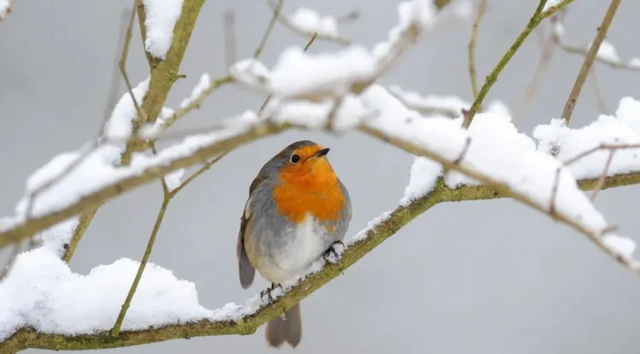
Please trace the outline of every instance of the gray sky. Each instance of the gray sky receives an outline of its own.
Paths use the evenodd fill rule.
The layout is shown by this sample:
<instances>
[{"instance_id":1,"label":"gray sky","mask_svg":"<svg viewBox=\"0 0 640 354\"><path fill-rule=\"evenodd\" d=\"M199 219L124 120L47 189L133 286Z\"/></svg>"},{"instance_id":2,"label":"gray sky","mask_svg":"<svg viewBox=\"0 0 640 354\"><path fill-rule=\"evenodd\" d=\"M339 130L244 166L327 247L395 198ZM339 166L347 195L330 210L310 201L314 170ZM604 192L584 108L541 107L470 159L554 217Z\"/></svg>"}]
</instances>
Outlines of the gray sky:
<instances>
[{"instance_id":1,"label":"gray sky","mask_svg":"<svg viewBox=\"0 0 640 354\"><path fill-rule=\"evenodd\" d=\"M391 353L636 353L640 345L638 296L640 278L612 261L580 234L510 199L439 205L428 211L333 281L302 302L304 332L299 351L306 353L344 352ZM16 1L13 13L0 23L0 156L4 167L0 213L10 214L23 192L25 178L55 154L77 148L95 134L103 115L117 43L120 14L130 1L89 2L72 0L61 2ZM296 139L310 139L332 148L330 159L352 196L354 214L349 236L366 226L367 221L398 204L408 179L413 156L356 132L337 136L305 132L290 132L242 146L185 189L171 204L150 260L172 270L179 277L196 283L202 305L213 309L231 301L241 303L268 285L261 279L249 290L242 290L237 279L235 245L241 210L246 200L248 187L265 160ZM152 184L117 199L100 209L71 263L72 270L85 274L95 265L108 264L123 256L140 260L161 201L160 185ZM225 74L222 13L227 9L236 9L238 58L251 56L271 15L262 1L208 1L203 7L180 71L189 77L176 83L166 104L175 108L206 70L214 78ZM435 36L425 37L381 82L428 94L454 94L471 101L466 52L471 25L460 25ZM489 0L489 10L481 26L477 54L480 81L489 72L526 23L535 6L536 1ZM396 1L343 0L338 2L289 0L285 5L286 11L305 5L329 14L341 14L357 9L363 14L358 22L345 27L344 35L369 46L386 37L386 33L396 22ZM583 59L558 51L532 107L518 127L529 134L534 126L559 116ZM197 338L108 351L103 353L204 353L221 352L248 353L267 352L262 328L253 336ZM520 103L539 57L536 39L533 35L504 71L487 99L501 98L514 110ZM175 128L212 124L227 116L258 107L262 98L234 87L224 87ZM638 186L601 192L595 204L622 234L634 237L640 231ZM571 6L566 22L566 40L583 45L591 40L609 2L582 0ZM637 39L639 2L623 1L608 36L624 59L640 55ZM638 74L597 66L598 77L608 108L614 112L619 99L627 95L638 97ZM263 55L269 67L286 46L307 41L278 25ZM572 126L582 126L597 118L598 111L593 88L587 84L575 110ZM149 75L136 25L128 66L132 81L136 83ZM315 43L312 52L335 45Z\"/></svg>"}]
</instances>

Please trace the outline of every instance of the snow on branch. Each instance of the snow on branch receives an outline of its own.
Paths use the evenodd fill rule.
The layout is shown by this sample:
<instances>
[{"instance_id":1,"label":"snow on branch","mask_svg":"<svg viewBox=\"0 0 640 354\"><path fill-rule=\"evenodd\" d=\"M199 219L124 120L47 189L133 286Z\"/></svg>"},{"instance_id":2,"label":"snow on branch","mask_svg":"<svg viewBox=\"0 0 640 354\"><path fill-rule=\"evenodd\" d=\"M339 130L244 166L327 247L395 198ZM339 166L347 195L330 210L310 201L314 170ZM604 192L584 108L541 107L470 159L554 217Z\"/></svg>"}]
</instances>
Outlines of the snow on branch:
<instances>
[{"instance_id":1,"label":"snow on branch","mask_svg":"<svg viewBox=\"0 0 640 354\"><path fill-rule=\"evenodd\" d=\"M587 236L607 253L629 268L640 273L640 264L631 258L629 250L612 248L607 240L620 240L621 236L614 234L611 227L580 189L576 179L568 168L550 154L539 153L533 140L515 129L509 118L491 113L481 113L477 115L477 126L471 126L469 131L460 128L461 118L452 120L438 117L423 119L414 116L382 87L372 86L363 96L363 100L378 108L379 116L365 123L363 130L441 165L450 172L445 178L445 184L450 188L482 184L488 186L554 218L560 220ZM421 166L414 169L427 183L421 187L428 193L436 179L432 174L440 171L436 166L424 166L424 161ZM418 194L415 185L406 191L410 196L404 198L405 203ZM627 172L631 170L638 171L637 166L626 164ZM600 167L600 175L604 167L603 163ZM628 133L636 134L629 129Z\"/></svg>"},{"instance_id":2,"label":"snow on branch","mask_svg":"<svg viewBox=\"0 0 640 354\"><path fill-rule=\"evenodd\" d=\"M607 146L620 146L640 144L640 102L631 97L625 97L620 100L615 116L601 115L592 123L579 129L568 128L563 119L553 119L550 124L540 125L534 130L533 135L538 141L538 150L553 155L559 160L570 163L568 167L576 178L595 178L600 176L610 153ZM608 167L608 175L624 174L640 170L640 149L627 148L617 150ZM605 147L578 159L576 157L603 146Z\"/></svg>"},{"instance_id":3,"label":"snow on branch","mask_svg":"<svg viewBox=\"0 0 640 354\"><path fill-rule=\"evenodd\" d=\"M145 50L157 59L165 60L173 41L174 28L177 21L180 17L182 12L183 0L141 0L144 6L145 16L144 24L146 28Z\"/></svg>"},{"instance_id":4,"label":"snow on branch","mask_svg":"<svg viewBox=\"0 0 640 354\"><path fill-rule=\"evenodd\" d=\"M419 93L405 90L396 85L389 87L388 92L410 109L417 111L423 115L431 116L432 115L441 115L446 117L455 118L461 117L465 111L470 110L471 103L467 102L456 96L444 96L430 95L423 98ZM510 112L507 106L501 100L494 100L488 104L488 111L496 111L505 116L510 116Z\"/></svg>"},{"instance_id":5,"label":"snow on branch","mask_svg":"<svg viewBox=\"0 0 640 354\"><path fill-rule=\"evenodd\" d=\"M640 71L640 57L633 57L625 62L620 56L614 44L606 40L603 40L595 57L595 61L616 69L620 69L634 71ZM591 42L584 46L569 44L564 41L565 28L561 22L557 20L553 22L553 29L552 38L562 50L568 53L586 56L592 44Z\"/></svg>"},{"instance_id":6,"label":"snow on branch","mask_svg":"<svg viewBox=\"0 0 640 354\"><path fill-rule=\"evenodd\" d=\"M281 23L294 32L308 38L316 34L318 39L335 42L342 45L350 45L351 41L341 36L338 30L338 25L342 22L355 20L359 17L358 13L354 12L338 17L334 16L322 15L316 11L309 8L303 7L299 8L291 15L283 13L278 5L272 1L268 1L268 5L270 6L276 17Z\"/></svg>"},{"instance_id":7,"label":"snow on branch","mask_svg":"<svg viewBox=\"0 0 640 354\"><path fill-rule=\"evenodd\" d=\"M555 171L562 164L550 155L536 148L534 141L515 130L508 117L491 112L478 114L476 122L466 131L460 128L460 119L426 118L408 109L380 86L374 85L361 95L363 101L379 108L380 116L366 124L364 131L379 136L375 129L384 127L387 141L413 152L429 157L417 157L405 196L393 211L384 213L349 240L341 254L339 264L327 263L320 259L298 278L283 286L283 292L275 292L275 306L263 304L258 294L242 304L228 303L219 309L209 310L199 304L195 286L190 282L176 279L170 272L156 265L149 266L123 325L123 330L115 340L108 332L121 302L112 300L124 298L129 284L121 274L135 273L137 262L123 258L111 264L98 266L87 275L73 274L64 262L49 253L46 247L20 255L7 281L0 285L0 299L13 296L17 290L37 284L37 291L22 299L17 311L0 311L5 327L0 327L1 349L26 348L29 339L36 335L38 347L58 350L112 348L196 336L230 334L248 334L279 314L283 308L289 308L338 275L414 218L438 203L512 196L537 209L543 209L551 194ZM555 216L584 232L607 231L595 241L621 261L634 265L631 255L635 247L633 241L605 230L608 226L601 215L579 190L570 171L564 169L558 185ZM470 175L477 180L447 181L448 176L443 179L441 166L436 160L452 170L457 169ZM622 103L619 118L640 120L640 111ZM97 288L111 295L107 297L80 297L80 293L89 294ZM420 172L415 168L419 160L430 162L434 168ZM80 304L77 311L68 306L71 302ZM415 184L420 180L430 182L420 187ZM54 242L59 238L44 236ZM66 292L73 287L74 294Z\"/></svg>"},{"instance_id":8,"label":"snow on branch","mask_svg":"<svg viewBox=\"0 0 640 354\"><path fill-rule=\"evenodd\" d=\"M0 219L0 244L7 244L41 232L43 247L20 254L6 280L0 284L0 350L11 353L28 347L63 350L111 348L205 335L248 334L330 281L421 213L441 202L511 197L562 222L589 237L602 250L633 271L640 273L640 265L633 257L635 242L618 234L581 190L640 182L640 169L633 153L640 141L640 103L631 97L622 99L615 118L600 117L592 126L572 130L554 121L534 131L535 140L516 130L504 105L497 104L478 114L470 128L461 127L464 117L423 116L419 110L422 96L407 97L399 87L395 95L374 83L437 17L431 1L416 1L400 5L400 25L391 32L387 40L370 52L364 47L352 46L333 52L312 55L290 48L270 71L255 61L244 61L230 68L233 79L274 96L261 115L248 111L224 122L214 130L194 134L152 156L137 153L128 166L114 167L123 147L106 140L66 176L33 198L32 213L25 213L26 196L19 204L14 216ZM140 265L128 258L95 267L88 275L73 273L58 254L77 225L75 215L146 183L164 177L166 188L176 191L188 181L181 182L183 169L267 135L278 133L291 127L319 130L356 129L417 155L405 193L396 208L379 216L347 242L337 265L320 259L307 271L275 294L275 306L263 304L258 294L242 305L231 303L212 311L200 305L194 283L178 279L168 270L149 263L122 326L123 331L115 338L108 333L130 285L129 281ZM29 179L32 186L58 173L78 157L75 153L60 155ZM191 96L180 105L182 110L190 109L212 86L209 77L204 75ZM115 137L130 136L132 132L119 125L127 120L111 118L107 132ZM601 149L617 152L603 162ZM175 113L166 109L161 120L165 122ZM133 113L123 96L123 112ZM580 152L564 161L562 156ZM143 81L138 91L147 91ZM541 16L557 8L551 6ZM612 141L623 145L610 147ZM314 76L299 73L322 73Z\"/></svg>"}]
</instances>

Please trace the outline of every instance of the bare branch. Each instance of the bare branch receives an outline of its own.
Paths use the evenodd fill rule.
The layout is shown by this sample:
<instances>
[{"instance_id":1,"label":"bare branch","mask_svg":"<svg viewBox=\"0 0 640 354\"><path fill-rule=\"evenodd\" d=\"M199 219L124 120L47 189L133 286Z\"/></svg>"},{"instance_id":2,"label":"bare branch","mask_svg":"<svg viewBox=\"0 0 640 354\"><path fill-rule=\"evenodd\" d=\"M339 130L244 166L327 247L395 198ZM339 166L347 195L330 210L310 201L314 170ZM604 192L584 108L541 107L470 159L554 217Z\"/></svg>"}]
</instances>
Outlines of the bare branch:
<instances>
[{"instance_id":1,"label":"bare branch","mask_svg":"<svg viewBox=\"0 0 640 354\"><path fill-rule=\"evenodd\" d=\"M171 198L165 193L165 195L151 233L145 252L131 287L121 309L114 326L111 331L111 337L119 337L121 326L134 295L147 263L152 251L156 237L161 225L169 202Z\"/></svg>"},{"instance_id":2,"label":"bare branch","mask_svg":"<svg viewBox=\"0 0 640 354\"><path fill-rule=\"evenodd\" d=\"M526 90L523 101L517 109L513 119L514 123L518 122L528 110L533 100L537 93L551 61L553 55L558 46L555 39L556 35L552 32L549 38L545 39L542 33L540 36L542 41L541 44L542 49L538 63L534 73L533 78ZM564 16L560 16L562 13L552 17L550 22L561 22L564 18Z\"/></svg>"},{"instance_id":3,"label":"bare branch","mask_svg":"<svg viewBox=\"0 0 640 354\"><path fill-rule=\"evenodd\" d=\"M272 32L280 12L283 4L283 0L278 0L278 1L273 10L273 13L261 40L254 52L253 59L258 59L262 53L267 41L270 36Z\"/></svg>"},{"instance_id":4,"label":"bare branch","mask_svg":"<svg viewBox=\"0 0 640 354\"><path fill-rule=\"evenodd\" d=\"M159 115L167 98L168 94L178 77L179 68L185 53L200 10L205 0L184 0L180 17L175 24L173 39L165 60L154 58L145 50L151 68L149 85L148 90L141 108L146 113L148 121L133 121L133 135L137 134L138 130L143 123L154 123ZM130 141L122 158L122 164L127 166L130 162L131 156L134 152L145 150L149 147L146 141ZM144 6L138 6L138 14L143 40L147 37L144 23L146 18Z\"/></svg>"},{"instance_id":5,"label":"bare branch","mask_svg":"<svg viewBox=\"0 0 640 354\"><path fill-rule=\"evenodd\" d=\"M476 42L478 34L479 25L482 18L486 10L487 4L487 0L480 0L480 3L472 29L472 33L468 45L468 51L469 73L471 81L472 92L474 99L478 94L478 89L476 69L475 58L475 54Z\"/></svg>"},{"instance_id":6,"label":"bare branch","mask_svg":"<svg viewBox=\"0 0 640 354\"><path fill-rule=\"evenodd\" d=\"M497 64L491 73L487 76L484 84L475 99L469 111L469 119L464 121L463 126L465 129L470 125L475 115L481 108L482 102L506 65L511 59L531 32L536 28L541 21L573 2L573 0L564 0L544 11L543 10L547 0L540 0L539 4L536 10L526 26L505 54Z\"/></svg>"},{"instance_id":7,"label":"bare branch","mask_svg":"<svg viewBox=\"0 0 640 354\"><path fill-rule=\"evenodd\" d=\"M604 185L608 172L610 166L616 150L611 150L608 158L602 173L595 188L593 190L590 199L594 201L598 193L602 188Z\"/></svg>"},{"instance_id":8,"label":"bare branch","mask_svg":"<svg viewBox=\"0 0 640 354\"><path fill-rule=\"evenodd\" d=\"M175 196L178 193L196 178L203 173L207 171L210 167L228 154L228 152L223 152L214 158L210 161L206 163L198 170L190 176L175 189L170 192L171 197Z\"/></svg>"},{"instance_id":9,"label":"bare branch","mask_svg":"<svg viewBox=\"0 0 640 354\"><path fill-rule=\"evenodd\" d=\"M621 0L612 0L599 28L598 26L597 34L588 52L565 105L562 115L562 117L567 124L570 122L572 114L584 84L598 52L601 44L604 40L608 31L610 25L614 17Z\"/></svg>"},{"instance_id":10,"label":"bare branch","mask_svg":"<svg viewBox=\"0 0 640 354\"><path fill-rule=\"evenodd\" d=\"M598 109L601 114L609 114L609 110L607 107L606 101L603 95L603 93L599 83L599 80L596 73L596 67L592 67L590 74L590 77L595 96L597 101Z\"/></svg>"},{"instance_id":11,"label":"bare branch","mask_svg":"<svg viewBox=\"0 0 640 354\"><path fill-rule=\"evenodd\" d=\"M9 352L24 349L28 347L61 350L69 350L115 348L186 338L202 336L231 335L236 334L244 335L253 333L261 326L315 291L340 274L342 269L348 268L419 215L439 203L473 200L502 198L509 196L486 186L466 186L453 190L447 188L441 178L430 193L413 201L405 207L398 207L379 223L361 232L353 243L349 244L341 256L339 264L326 263L321 270L308 276L287 291L285 295L277 298L274 305L263 305L254 312L246 313L240 320L216 321L202 320L198 322L172 325L135 331L122 331L116 339L112 338L108 332L86 335L72 336L40 333L28 328L22 329L0 344L0 348ZM623 179L628 177L637 183L640 179L639 173L625 177L610 177L617 180L611 185L624 184ZM582 188L589 189L596 185L597 180L584 180L579 183ZM602 230L607 233L613 230Z\"/></svg>"},{"instance_id":12,"label":"bare branch","mask_svg":"<svg viewBox=\"0 0 640 354\"><path fill-rule=\"evenodd\" d=\"M640 65L635 65L631 62L626 63L621 61L614 61L609 58L601 56L596 55L593 60L596 62L603 64L612 68L617 69L632 71L640 71ZM589 54L589 49L585 47L576 45L568 44L561 42L560 44L560 48L567 53L580 55L585 57Z\"/></svg>"},{"instance_id":13,"label":"bare branch","mask_svg":"<svg viewBox=\"0 0 640 354\"><path fill-rule=\"evenodd\" d=\"M6 277L14 263L17 256L21 253L22 249L23 242L21 241L13 244L13 248L11 252L11 254L5 265L0 273L0 281L4 279Z\"/></svg>"}]
</instances>

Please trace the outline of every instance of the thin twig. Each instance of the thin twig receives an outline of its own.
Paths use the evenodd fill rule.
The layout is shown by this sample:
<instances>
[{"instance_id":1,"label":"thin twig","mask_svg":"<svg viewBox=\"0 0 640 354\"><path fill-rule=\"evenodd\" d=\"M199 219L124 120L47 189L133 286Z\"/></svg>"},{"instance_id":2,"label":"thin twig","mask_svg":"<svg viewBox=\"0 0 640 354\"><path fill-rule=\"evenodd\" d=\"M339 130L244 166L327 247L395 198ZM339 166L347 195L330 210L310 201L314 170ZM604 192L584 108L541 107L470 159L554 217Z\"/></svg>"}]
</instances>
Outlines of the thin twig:
<instances>
[{"instance_id":1,"label":"thin twig","mask_svg":"<svg viewBox=\"0 0 640 354\"><path fill-rule=\"evenodd\" d=\"M294 23L288 15L284 14L280 11L276 12L277 6L272 1L268 0L267 2L276 17L284 26L288 28L292 31L300 35L307 37L313 35L313 33L302 29L295 25ZM351 41L338 35L327 34L323 33L318 33L317 35L318 39L337 43L338 44L346 46L351 44Z\"/></svg>"},{"instance_id":2,"label":"thin twig","mask_svg":"<svg viewBox=\"0 0 640 354\"><path fill-rule=\"evenodd\" d=\"M514 123L518 122L526 113L530 106L539 89L543 79L544 78L554 53L558 46L558 44L555 38L555 33L551 32L550 37L546 38L543 34L539 36L542 42L540 44L542 50L540 56L536 69L534 72L533 78L526 90L523 101L514 115ZM563 17L559 15L551 18L551 22L556 21L562 21Z\"/></svg>"},{"instance_id":3,"label":"thin twig","mask_svg":"<svg viewBox=\"0 0 640 354\"><path fill-rule=\"evenodd\" d=\"M78 157L64 168L61 172L41 185L32 192L28 198L26 216L28 219L32 216L34 200L43 192L64 179L80 165L98 148L100 141L104 134L104 130L106 123L110 117L110 113L117 99L117 95L119 88L119 77L117 69L118 65L117 60L113 70L109 94L102 120L95 137L92 142L86 145L82 148ZM123 47L123 56L128 51L127 47L130 42L125 40L123 35L127 30L122 30L118 41L119 45L124 42ZM122 27L126 24L126 17L134 16L135 12L135 0L133 10L123 10ZM130 20L129 26L133 25ZM131 11L131 16L128 12Z\"/></svg>"},{"instance_id":4,"label":"thin twig","mask_svg":"<svg viewBox=\"0 0 640 354\"><path fill-rule=\"evenodd\" d=\"M196 178L203 173L209 169L214 164L227 155L230 152L223 152L210 161L206 163L198 170L181 183L177 188L170 192L171 197L175 196L179 192Z\"/></svg>"},{"instance_id":5,"label":"thin twig","mask_svg":"<svg viewBox=\"0 0 640 354\"><path fill-rule=\"evenodd\" d=\"M145 252L131 287L125 300L113 328L112 327L111 333L112 337L117 337L120 332L121 326L134 295L147 263L153 248L154 243L162 222L170 199L165 195L162 204L146 247Z\"/></svg>"},{"instance_id":6,"label":"thin twig","mask_svg":"<svg viewBox=\"0 0 640 354\"><path fill-rule=\"evenodd\" d=\"M629 149L640 148L640 144L601 144L593 148L587 150L569 159L564 162L565 165L569 165L574 163L583 158L596 152L600 150L620 150Z\"/></svg>"},{"instance_id":7,"label":"thin twig","mask_svg":"<svg viewBox=\"0 0 640 354\"><path fill-rule=\"evenodd\" d=\"M0 281L4 279L6 277L14 263L17 256L21 253L23 242L22 241L14 243L12 251L7 262L0 273Z\"/></svg>"},{"instance_id":8,"label":"thin twig","mask_svg":"<svg viewBox=\"0 0 640 354\"><path fill-rule=\"evenodd\" d=\"M595 66L591 68L590 77L592 85L597 102L599 112L602 114L609 114L609 110L606 103L604 96L599 83L599 80L596 73L596 68Z\"/></svg>"},{"instance_id":9,"label":"thin twig","mask_svg":"<svg viewBox=\"0 0 640 354\"><path fill-rule=\"evenodd\" d=\"M164 178L160 179L163 192L163 200L146 247L143 257L133 282L131 286L114 325L111 331L111 336L116 337L119 335L123 321L129 308L153 249L154 244L168 206L171 200L186 186L196 178L207 170L215 163L225 156L229 152L223 152L208 162L186 180L178 187L172 191L170 191ZM155 156L157 153L154 143L150 147Z\"/></svg>"},{"instance_id":10,"label":"thin twig","mask_svg":"<svg viewBox=\"0 0 640 354\"><path fill-rule=\"evenodd\" d=\"M475 56L475 52L476 44L478 33L479 25L486 10L487 0L481 0L479 7L477 11L476 18L473 24L471 36L468 45L468 57L469 73L471 81L472 92L474 99L478 94L478 89L476 69Z\"/></svg>"},{"instance_id":11,"label":"thin twig","mask_svg":"<svg viewBox=\"0 0 640 354\"><path fill-rule=\"evenodd\" d=\"M254 52L253 59L258 59L262 53L263 50L272 32L280 12L283 4L283 0L278 0L278 1L273 11L271 18L263 35L259 44Z\"/></svg>"},{"instance_id":12,"label":"thin twig","mask_svg":"<svg viewBox=\"0 0 640 354\"><path fill-rule=\"evenodd\" d=\"M600 176L593 190L591 197L593 201L598 193L603 187L605 184L606 179L614 154L618 150L640 148L640 144L600 144L600 145L584 151L571 158L564 161L562 166L566 167L598 151L605 150L609 150L610 152L609 156L604 168L603 172ZM553 214L555 201L559 180L559 176L562 167L559 167L556 172L552 192L549 211Z\"/></svg>"},{"instance_id":13,"label":"thin twig","mask_svg":"<svg viewBox=\"0 0 640 354\"><path fill-rule=\"evenodd\" d=\"M640 65L634 65L617 60L617 61L608 59L610 58L595 55L594 61L608 66L611 68L616 69L632 71L640 71ZM567 53L571 54L575 54L583 56L587 55L590 50L582 46L575 45L563 43L560 43L560 49Z\"/></svg>"},{"instance_id":14,"label":"thin twig","mask_svg":"<svg viewBox=\"0 0 640 354\"><path fill-rule=\"evenodd\" d=\"M540 0L539 4L526 26L505 54L497 64L491 73L487 76L484 84L475 99L469 111L469 119L463 122L463 128L468 128L477 112L481 109L482 102L504 68L518 50L524 41L537 26L541 21L555 13L572 2L574 0L564 0L544 11L543 10L547 0Z\"/></svg>"},{"instance_id":15,"label":"thin twig","mask_svg":"<svg viewBox=\"0 0 640 354\"><path fill-rule=\"evenodd\" d=\"M595 188L593 190L590 198L593 202L595 199L597 195L604 185L608 172L610 166L616 150L611 150L608 158L602 173L597 183Z\"/></svg>"},{"instance_id":16,"label":"thin twig","mask_svg":"<svg viewBox=\"0 0 640 354\"><path fill-rule=\"evenodd\" d=\"M258 116L261 116L265 108L266 108L272 97L272 95L268 95L261 105L257 113ZM311 37L305 46L303 50L305 53L308 49L314 42L318 36L318 32L315 32Z\"/></svg>"},{"instance_id":17,"label":"thin twig","mask_svg":"<svg viewBox=\"0 0 640 354\"><path fill-rule=\"evenodd\" d=\"M604 40L621 0L612 0L600 26L598 27L596 36L588 52L568 98L562 113L562 117L568 125L585 81L589 73L591 67L599 50L601 44Z\"/></svg>"},{"instance_id":18,"label":"thin twig","mask_svg":"<svg viewBox=\"0 0 640 354\"><path fill-rule=\"evenodd\" d=\"M125 36L125 42L122 53L121 58L119 62L119 66L122 77L124 78L127 89L133 101L136 111L138 114L138 118L142 120L142 122L146 122L147 118L143 111L139 105L133 93L133 89L126 71L126 62L128 55L129 46L132 36L132 32L133 24L136 14L135 7L140 0L134 0L134 10L131 15L129 23Z\"/></svg>"},{"instance_id":19,"label":"thin twig","mask_svg":"<svg viewBox=\"0 0 640 354\"><path fill-rule=\"evenodd\" d=\"M207 88L203 90L199 95L192 100L185 106L178 109L168 118L163 122L162 126L162 130L165 131L175 123L179 119L188 113L195 109L200 107L206 98L214 91L222 86L226 84L233 83L234 79L230 76L226 76L224 77L212 80ZM144 140L148 140L150 137L138 137L138 139ZM158 137L153 137L154 141Z\"/></svg>"},{"instance_id":20,"label":"thin twig","mask_svg":"<svg viewBox=\"0 0 640 354\"><path fill-rule=\"evenodd\" d=\"M100 141L105 139L104 134L104 129L118 100L118 95L120 88L119 58L123 55L116 50L113 67L109 92L105 106L102 124L100 125L99 132L94 142L93 149L76 160L78 166L92 152L98 148ZM66 246L62 259L69 264L80 241L84 235L89 224L97 211L97 209L93 209L82 213L79 217L78 225L75 229L71 239ZM128 50L124 47L129 44L125 40L125 35L128 28L132 23L127 24L127 20L135 11L136 2L135 0L132 10L124 10L122 14L121 26L119 32L120 34L116 48L122 48L122 53ZM62 173L59 178L63 179Z\"/></svg>"}]
</instances>

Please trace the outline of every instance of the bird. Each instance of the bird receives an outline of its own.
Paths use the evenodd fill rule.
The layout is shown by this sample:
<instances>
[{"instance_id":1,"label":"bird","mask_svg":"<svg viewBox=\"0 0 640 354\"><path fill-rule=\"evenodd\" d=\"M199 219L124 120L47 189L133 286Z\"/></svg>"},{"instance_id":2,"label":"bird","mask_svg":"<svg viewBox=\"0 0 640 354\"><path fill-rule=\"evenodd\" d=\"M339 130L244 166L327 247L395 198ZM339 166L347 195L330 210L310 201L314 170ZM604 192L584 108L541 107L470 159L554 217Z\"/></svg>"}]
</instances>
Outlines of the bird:
<instances>
[{"instance_id":1,"label":"bird","mask_svg":"<svg viewBox=\"0 0 640 354\"><path fill-rule=\"evenodd\" d=\"M256 269L272 286L266 290L272 301L270 291L299 275L316 260L331 253L337 256L335 246L342 243L352 217L351 200L348 192L326 157L330 149L309 140L300 140L289 145L265 163L250 185L249 194L241 218L236 251L240 284L245 290L253 284ZM293 348L297 347L302 337L302 324L300 302L267 323L265 333L266 342L270 347L280 348L285 341Z\"/></svg>"}]
</instances>

